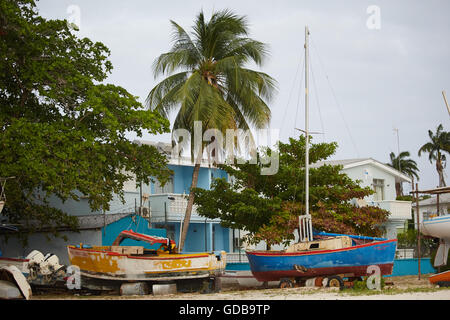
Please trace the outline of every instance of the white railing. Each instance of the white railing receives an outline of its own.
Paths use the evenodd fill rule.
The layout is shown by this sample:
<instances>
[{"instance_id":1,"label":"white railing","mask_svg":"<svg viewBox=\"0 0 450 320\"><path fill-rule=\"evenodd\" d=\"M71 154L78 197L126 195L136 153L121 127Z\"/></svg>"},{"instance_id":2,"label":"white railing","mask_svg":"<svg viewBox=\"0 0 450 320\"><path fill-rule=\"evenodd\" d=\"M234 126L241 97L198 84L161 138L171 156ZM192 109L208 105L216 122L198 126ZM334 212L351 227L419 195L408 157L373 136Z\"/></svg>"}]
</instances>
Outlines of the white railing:
<instances>
[{"instance_id":1,"label":"white railing","mask_svg":"<svg viewBox=\"0 0 450 320\"><path fill-rule=\"evenodd\" d=\"M236 253L232 253L228 252L226 257L227 261L227 263L248 263L248 259L246 254L244 253L246 252Z\"/></svg>"},{"instance_id":2,"label":"white railing","mask_svg":"<svg viewBox=\"0 0 450 320\"><path fill-rule=\"evenodd\" d=\"M396 253L395 259L410 259L414 258L414 249L409 249L397 248Z\"/></svg>"},{"instance_id":3,"label":"white railing","mask_svg":"<svg viewBox=\"0 0 450 320\"><path fill-rule=\"evenodd\" d=\"M409 201L386 200L385 200L381 201L374 201L373 205L380 207L380 208L388 211L391 212L389 219L410 219L412 218L411 207L411 202Z\"/></svg>"},{"instance_id":4,"label":"white railing","mask_svg":"<svg viewBox=\"0 0 450 320\"><path fill-rule=\"evenodd\" d=\"M188 195L184 194L165 193L163 194L157 194L149 195L150 206L151 210L150 214L152 222L173 221L171 222L179 221L183 220L185 214L188 201ZM198 215L197 210L197 206L193 205L191 216L191 221L199 223L205 221L205 218ZM218 222L218 219L207 219L208 222Z\"/></svg>"},{"instance_id":5,"label":"white railing","mask_svg":"<svg viewBox=\"0 0 450 320\"><path fill-rule=\"evenodd\" d=\"M299 224L300 242L312 241L313 239L313 233L312 226L311 215L302 215L300 216L299 217Z\"/></svg>"}]
</instances>

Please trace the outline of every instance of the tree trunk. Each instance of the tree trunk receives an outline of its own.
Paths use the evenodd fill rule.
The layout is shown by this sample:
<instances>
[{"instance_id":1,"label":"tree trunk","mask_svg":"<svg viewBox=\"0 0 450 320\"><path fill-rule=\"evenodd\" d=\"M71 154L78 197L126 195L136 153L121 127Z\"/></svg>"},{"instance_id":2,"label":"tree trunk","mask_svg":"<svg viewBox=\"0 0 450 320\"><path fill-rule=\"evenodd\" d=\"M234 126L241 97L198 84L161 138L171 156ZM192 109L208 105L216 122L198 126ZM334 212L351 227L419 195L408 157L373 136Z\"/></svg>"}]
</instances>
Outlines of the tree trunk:
<instances>
[{"instance_id":1,"label":"tree trunk","mask_svg":"<svg viewBox=\"0 0 450 320\"><path fill-rule=\"evenodd\" d=\"M440 158L438 156L438 159L436 161L436 169L438 173L439 177L439 187L445 187L446 185L444 178L443 170L443 166Z\"/></svg>"},{"instance_id":2,"label":"tree trunk","mask_svg":"<svg viewBox=\"0 0 450 320\"><path fill-rule=\"evenodd\" d=\"M395 185L396 193L396 197L398 197L403 195L402 192L402 187L400 182L396 182Z\"/></svg>"},{"instance_id":3,"label":"tree trunk","mask_svg":"<svg viewBox=\"0 0 450 320\"><path fill-rule=\"evenodd\" d=\"M195 163L194 169L192 177L192 181L186 210L185 214L180 242L178 248L178 252L181 252L184 246L185 240L186 238L189 225L194 201L194 197L193 188L196 188L197 186L198 179L200 167L200 163Z\"/></svg>"}]
</instances>

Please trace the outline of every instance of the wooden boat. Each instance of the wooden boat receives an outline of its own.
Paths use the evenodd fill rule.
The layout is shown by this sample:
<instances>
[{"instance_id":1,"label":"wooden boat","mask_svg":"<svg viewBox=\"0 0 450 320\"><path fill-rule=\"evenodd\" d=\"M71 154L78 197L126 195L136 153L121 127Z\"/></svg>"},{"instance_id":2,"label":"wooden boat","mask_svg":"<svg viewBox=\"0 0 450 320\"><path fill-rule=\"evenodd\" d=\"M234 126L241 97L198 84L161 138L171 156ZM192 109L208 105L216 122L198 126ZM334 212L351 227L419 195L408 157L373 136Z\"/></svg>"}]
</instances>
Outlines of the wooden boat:
<instances>
[{"instance_id":1,"label":"wooden boat","mask_svg":"<svg viewBox=\"0 0 450 320\"><path fill-rule=\"evenodd\" d=\"M349 235L342 235L319 233L321 239L297 243L281 251L269 251L247 250L247 255L252 273L258 281L276 281L286 278L298 280L322 276L344 275L346 277L357 277L366 276L371 273L368 268L373 265L380 267L380 275L388 275L392 273L397 241L397 239L388 240L388 239L365 237Z\"/></svg>"},{"instance_id":2,"label":"wooden boat","mask_svg":"<svg viewBox=\"0 0 450 320\"><path fill-rule=\"evenodd\" d=\"M397 241L396 239L389 240L387 239L348 235L319 233L313 234L312 219L309 213L309 156L308 91L308 46L309 31L306 26L305 34L305 130L299 130L305 133L306 140L305 149L305 214L299 217L299 242L282 251L266 251L250 250L246 251L252 273L258 281L280 281L280 286L284 287L286 282L291 287L294 281L306 280L316 277L324 277L329 285L331 281L343 288L343 278L355 278L371 274L379 268L379 275L388 275L392 273Z\"/></svg>"},{"instance_id":3,"label":"wooden boat","mask_svg":"<svg viewBox=\"0 0 450 320\"><path fill-rule=\"evenodd\" d=\"M421 226L421 232L422 234L442 239L450 240L450 214L445 214L447 215L436 216L429 219L424 220Z\"/></svg>"},{"instance_id":4,"label":"wooden boat","mask_svg":"<svg viewBox=\"0 0 450 320\"><path fill-rule=\"evenodd\" d=\"M429 281L431 282L429 283L435 284L441 286L450 287L450 270L443 272L430 276Z\"/></svg>"},{"instance_id":5,"label":"wooden boat","mask_svg":"<svg viewBox=\"0 0 450 320\"><path fill-rule=\"evenodd\" d=\"M22 272L16 266L12 265L8 265L0 267L0 298L7 299L19 299L23 296L26 300L30 299L32 295L32 291L30 286Z\"/></svg>"},{"instance_id":6,"label":"wooden boat","mask_svg":"<svg viewBox=\"0 0 450 320\"><path fill-rule=\"evenodd\" d=\"M217 255L213 253L177 253L174 241L167 238L153 236L137 233L130 230L121 232L111 246L97 246L87 247L82 245L76 246L68 246L68 255L71 264L79 267L82 276L90 278L106 280L139 281L161 281L183 279L192 279L218 276L224 271L226 264L226 252L222 251ZM146 249L142 246L124 246L120 245L124 239L131 239L152 244L161 244L158 250Z\"/></svg>"},{"instance_id":7,"label":"wooden boat","mask_svg":"<svg viewBox=\"0 0 450 320\"><path fill-rule=\"evenodd\" d=\"M421 225L421 233L428 236L435 237L440 239L440 243L435 257L434 264L435 267L443 266L447 264L448 258L448 253L450 249L450 213L442 216L437 216L423 221Z\"/></svg>"}]
</instances>

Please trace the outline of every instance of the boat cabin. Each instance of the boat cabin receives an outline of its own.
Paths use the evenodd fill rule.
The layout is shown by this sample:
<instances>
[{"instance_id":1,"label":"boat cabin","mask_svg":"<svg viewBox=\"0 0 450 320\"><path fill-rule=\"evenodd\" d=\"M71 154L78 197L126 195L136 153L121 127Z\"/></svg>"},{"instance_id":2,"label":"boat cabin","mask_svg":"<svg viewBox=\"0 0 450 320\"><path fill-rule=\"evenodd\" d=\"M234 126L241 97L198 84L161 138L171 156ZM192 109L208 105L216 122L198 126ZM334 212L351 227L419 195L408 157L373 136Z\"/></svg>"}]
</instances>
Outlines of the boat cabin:
<instances>
[{"instance_id":1,"label":"boat cabin","mask_svg":"<svg viewBox=\"0 0 450 320\"><path fill-rule=\"evenodd\" d=\"M313 241L303 242L296 243L290 246L286 250L286 252L295 252L315 250L332 250L350 247L352 246L352 239L348 236L337 236L339 237L334 237L327 239L322 239Z\"/></svg>"}]
</instances>

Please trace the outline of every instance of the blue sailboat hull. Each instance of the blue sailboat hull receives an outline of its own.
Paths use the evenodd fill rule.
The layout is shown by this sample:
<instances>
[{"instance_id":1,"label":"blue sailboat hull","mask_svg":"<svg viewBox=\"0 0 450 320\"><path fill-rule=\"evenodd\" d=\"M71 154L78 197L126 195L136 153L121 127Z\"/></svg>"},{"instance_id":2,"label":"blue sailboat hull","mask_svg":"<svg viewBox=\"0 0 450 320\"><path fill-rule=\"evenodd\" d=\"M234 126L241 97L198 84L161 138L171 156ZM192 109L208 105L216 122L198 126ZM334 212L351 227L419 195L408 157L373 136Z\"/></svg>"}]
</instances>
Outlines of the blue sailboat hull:
<instances>
[{"instance_id":1,"label":"blue sailboat hull","mask_svg":"<svg viewBox=\"0 0 450 320\"><path fill-rule=\"evenodd\" d=\"M326 276L340 274L345 274L350 277L354 277L365 276L373 273L372 269L368 270L369 266L378 266L380 269L380 275L390 275L392 272L397 242L396 238L391 240L375 241L369 243L351 246L346 248L329 250L316 250L296 252L274 251L246 251L253 276L259 281L277 281L283 278L306 278L320 276Z\"/></svg>"}]
</instances>

